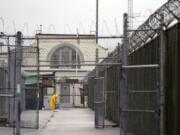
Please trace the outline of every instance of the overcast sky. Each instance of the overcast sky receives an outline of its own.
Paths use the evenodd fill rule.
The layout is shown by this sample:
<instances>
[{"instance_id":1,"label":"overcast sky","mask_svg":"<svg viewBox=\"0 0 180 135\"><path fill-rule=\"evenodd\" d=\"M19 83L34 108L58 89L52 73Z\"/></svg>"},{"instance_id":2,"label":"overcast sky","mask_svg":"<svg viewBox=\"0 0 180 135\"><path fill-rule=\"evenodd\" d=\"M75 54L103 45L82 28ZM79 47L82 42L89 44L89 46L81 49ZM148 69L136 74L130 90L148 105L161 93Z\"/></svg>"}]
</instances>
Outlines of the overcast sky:
<instances>
[{"instance_id":1,"label":"overcast sky","mask_svg":"<svg viewBox=\"0 0 180 135\"><path fill-rule=\"evenodd\" d=\"M13 32L19 30L23 31L24 35L31 35L37 30L39 25L42 24L43 32L46 33L76 33L76 29L79 29L80 33L84 33L88 34L94 30L95 22L95 6L96 0L0 0L0 17L2 17L5 23L5 33L15 33ZM124 12L127 12L127 0L100 0L100 23L99 30L101 35L116 35L122 33L122 17ZM135 20L135 27L142 20L143 16L146 16L155 10L168 0L134 0L134 13L136 17ZM0 31L2 31L2 24L0 21Z\"/></svg>"}]
</instances>

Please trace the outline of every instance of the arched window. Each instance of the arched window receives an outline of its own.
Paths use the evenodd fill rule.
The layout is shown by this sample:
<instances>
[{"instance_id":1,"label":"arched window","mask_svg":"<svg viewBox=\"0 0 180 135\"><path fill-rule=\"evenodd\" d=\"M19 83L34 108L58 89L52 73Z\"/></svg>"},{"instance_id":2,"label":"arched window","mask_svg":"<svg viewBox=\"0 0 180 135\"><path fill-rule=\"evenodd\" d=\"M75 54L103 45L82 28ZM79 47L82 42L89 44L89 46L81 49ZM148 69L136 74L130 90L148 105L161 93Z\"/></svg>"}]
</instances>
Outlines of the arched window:
<instances>
[{"instance_id":1,"label":"arched window","mask_svg":"<svg viewBox=\"0 0 180 135\"><path fill-rule=\"evenodd\" d=\"M55 51L51 57L51 68L62 68L75 69L76 67L76 65L74 65L68 66L71 64L76 64L76 61L77 60L77 69L78 68L80 68L80 65L79 66L78 64L80 64L80 55L79 54L77 50L77 54L76 56L76 52L76 50L70 47L66 46L62 47L61 47ZM77 58L77 59L76 60L76 57L77 56Z\"/></svg>"}]
</instances>

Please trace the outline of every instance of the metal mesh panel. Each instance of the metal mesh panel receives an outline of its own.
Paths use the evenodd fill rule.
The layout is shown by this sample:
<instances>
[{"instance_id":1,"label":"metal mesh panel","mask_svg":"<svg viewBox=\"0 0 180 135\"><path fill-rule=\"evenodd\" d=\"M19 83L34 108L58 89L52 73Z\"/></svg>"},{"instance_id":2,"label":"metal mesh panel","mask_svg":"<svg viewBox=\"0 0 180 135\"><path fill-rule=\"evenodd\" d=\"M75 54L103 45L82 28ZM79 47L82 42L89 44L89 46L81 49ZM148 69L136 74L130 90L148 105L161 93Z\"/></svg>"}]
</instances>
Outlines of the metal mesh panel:
<instances>
[{"instance_id":1,"label":"metal mesh panel","mask_svg":"<svg viewBox=\"0 0 180 135\"><path fill-rule=\"evenodd\" d=\"M144 135L158 135L159 133L159 96L158 98L159 90L159 68L155 68L151 67L153 68L141 68L129 69L128 72L128 93L129 91L128 98L128 132L133 134ZM157 39L144 46L133 53L129 56L129 65L138 65L153 64L157 64L159 55L158 48L158 44L159 40Z\"/></svg>"},{"instance_id":2,"label":"metal mesh panel","mask_svg":"<svg viewBox=\"0 0 180 135\"><path fill-rule=\"evenodd\" d=\"M17 58L17 53L21 53L17 51L17 47L16 36L2 36L2 39L0 39L1 44L0 61L0 77L1 75L0 82L0 126L3 126L2 131L5 130L9 132L11 134L15 134L16 119L16 115L15 111L16 109L15 105L16 99L16 90L17 92L16 86L17 82L16 77L17 75L16 71L17 65L17 60L22 60L22 64L21 66L23 67L24 63L28 67L28 60L30 59L35 60L30 63L34 62L35 65L37 65L37 58L38 60L37 51L37 45L35 46L31 46L32 43L36 43L36 41L35 40L30 42L25 41L21 41L22 53L22 58ZM20 76L21 80L20 98L21 102L20 107L21 113L20 118L21 116L21 124L20 126L24 128L37 128L38 126L38 118L37 101L38 103L37 97L37 93L38 85L34 85L32 89L35 89L34 100L35 98L34 106L35 106L34 110L28 110L27 101L28 94L27 93L26 77L29 75L25 70L28 68L26 67L27 68L21 68L21 74L18 74ZM37 71L37 67L35 71L33 74L38 75Z\"/></svg>"},{"instance_id":3,"label":"metal mesh panel","mask_svg":"<svg viewBox=\"0 0 180 135\"><path fill-rule=\"evenodd\" d=\"M0 39L0 49L1 47L0 54L0 93L0 126L2 127L10 133L12 133L14 132L13 128L6 128L9 127L14 127L15 119L14 121L15 107L15 98L14 94L15 90L15 83L13 79L15 78L13 78L15 75L15 70L13 70L13 69L15 62L15 61L13 62L11 61L12 49L13 51L12 47L8 46L12 41L14 44L15 39L14 38L10 38L2 37Z\"/></svg>"},{"instance_id":4,"label":"metal mesh panel","mask_svg":"<svg viewBox=\"0 0 180 135\"><path fill-rule=\"evenodd\" d=\"M9 110L8 103L9 99L7 97L8 94L7 83L6 83L8 78L7 69L7 67L0 67L0 76L1 74L0 83L0 96L1 94L0 99L1 106L0 109L0 121L2 122L1 124L3 125L3 120L4 122L7 121L9 113L8 115L8 110L9 112L8 108Z\"/></svg>"},{"instance_id":5,"label":"metal mesh panel","mask_svg":"<svg viewBox=\"0 0 180 135\"><path fill-rule=\"evenodd\" d=\"M156 87L155 86L158 86L154 83L154 79L156 81L157 79L156 74L157 70L155 69L153 69L148 71L148 69L139 69L141 70L136 69L136 70L131 71L133 76L129 81L137 80L129 87L129 107L130 111L128 112L129 114L129 131L133 133L144 134L158 134L158 109L158 88ZM149 81L149 77L154 78L150 80ZM154 87L153 84L155 85ZM137 123L139 124L134 124Z\"/></svg>"},{"instance_id":6,"label":"metal mesh panel","mask_svg":"<svg viewBox=\"0 0 180 135\"><path fill-rule=\"evenodd\" d=\"M94 110L94 89L95 91L94 85L95 87L95 81L94 77L89 77L88 80L88 107L89 107Z\"/></svg>"},{"instance_id":7,"label":"metal mesh panel","mask_svg":"<svg viewBox=\"0 0 180 135\"><path fill-rule=\"evenodd\" d=\"M179 91L180 85L180 77L179 79L180 73L179 75L180 70L179 66L180 66L179 60L180 48L179 50L180 36L180 24L177 25L171 29L167 30L168 44L167 50L168 48L167 67L166 71L167 79L167 85L166 98L167 104L166 108L167 126L166 124L167 130L167 134L176 135L178 135L180 131L180 126L179 121L180 121L179 117L180 109L180 95Z\"/></svg>"},{"instance_id":8,"label":"metal mesh panel","mask_svg":"<svg viewBox=\"0 0 180 135\"><path fill-rule=\"evenodd\" d=\"M103 128L104 126L104 78L96 78L96 82L95 97L95 127L99 128Z\"/></svg>"},{"instance_id":9,"label":"metal mesh panel","mask_svg":"<svg viewBox=\"0 0 180 135\"><path fill-rule=\"evenodd\" d=\"M118 108L119 104L118 103L119 99L118 95L119 91L118 93L119 87L119 83L118 85L119 81L118 82L119 78L119 67L115 66L114 66L107 68L107 74L106 79L107 77L106 90L106 111L105 109L106 113L106 118L114 122L118 123L119 121L119 106Z\"/></svg>"},{"instance_id":10,"label":"metal mesh panel","mask_svg":"<svg viewBox=\"0 0 180 135\"><path fill-rule=\"evenodd\" d=\"M37 40L24 40L24 42L22 50L22 68L24 72L25 75L24 90L22 101L21 103L23 103L24 109L22 109L21 116L21 127L32 128L38 128L39 126L39 109L41 109L40 103L41 99L41 85L39 73L38 68L38 58L39 60L38 53L38 45ZM31 65L34 65L34 67L31 67ZM39 99L37 98L40 97ZM24 100L24 104L23 102ZM32 44L29 44L30 43Z\"/></svg>"}]
</instances>

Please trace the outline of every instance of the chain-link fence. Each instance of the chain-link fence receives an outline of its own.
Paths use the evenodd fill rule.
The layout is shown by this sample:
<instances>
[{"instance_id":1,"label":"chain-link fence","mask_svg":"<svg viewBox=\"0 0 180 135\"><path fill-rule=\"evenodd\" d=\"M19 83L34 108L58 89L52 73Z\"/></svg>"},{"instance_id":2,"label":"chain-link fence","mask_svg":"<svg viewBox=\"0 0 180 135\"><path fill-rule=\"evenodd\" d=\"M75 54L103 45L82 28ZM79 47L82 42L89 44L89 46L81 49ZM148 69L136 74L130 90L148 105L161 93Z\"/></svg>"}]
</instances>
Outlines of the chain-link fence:
<instances>
[{"instance_id":1,"label":"chain-link fence","mask_svg":"<svg viewBox=\"0 0 180 135\"><path fill-rule=\"evenodd\" d=\"M127 115L127 133L134 135L159 135L162 129L162 124L161 109L162 103L161 99L163 95L160 90L160 85L162 85L160 82L160 70L161 70L159 65L160 61L160 45L162 41L160 43L160 36L157 37L135 51L130 53L128 57L128 61L129 65L125 66L117 66L113 65L109 66L101 66L100 72L100 76L104 78L104 93L105 118L109 119L119 125L119 116L120 112ZM179 43L180 24L179 23L164 32L166 38L164 39L166 44L166 56L167 60L165 64L165 73L164 71L165 87L164 91L165 101L164 108L165 114L163 118L164 126L166 133L175 135L178 134L179 128L179 119L178 115L179 111L179 91L178 93L179 85L179 76L178 78L179 70L179 51L178 47ZM128 93L127 100L128 106L124 109L119 107L119 102L121 102L120 96L121 92L119 81L122 77L122 68L126 68L128 75ZM88 87L86 87L88 90L88 104L90 108L94 109L95 93L95 70L89 73ZM108 62L117 62L117 49L112 56L109 56L110 60L103 61L102 63Z\"/></svg>"},{"instance_id":2,"label":"chain-link fence","mask_svg":"<svg viewBox=\"0 0 180 135\"><path fill-rule=\"evenodd\" d=\"M0 118L0 126L8 128L8 131L15 135L16 130L15 129L15 128L17 124L17 105L16 107L17 99L17 92L21 93L20 94L20 103L19 107L20 111L18 111L20 118L20 127L25 128L37 128L39 123L38 122L38 96L37 97L38 91L38 87L37 82L33 84L30 88L29 86L32 85L28 82L28 78L29 74L24 70L28 70L28 61L32 59L31 63L34 62L37 66L38 57L37 53L38 49L37 46L33 46L32 43L37 41L34 40L28 41L21 39L24 37L21 37L20 46L21 49L19 51L17 44L17 35L1 35L0 41L1 43L0 48L1 46L0 59L0 74L1 78L0 83ZM17 71L18 65L17 67L17 63L20 62L20 75ZM38 76L38 71L36 67L35 73L34 71L33 75ZM29 106L30 101L34 106L34 107L30 109ZM20 86L22 87L16 87L19 82L20 80ZM17 77L18 75L20 79L17 82ZM28 98L31 93L31 99L28 99ZM26 65L25 69L22 65ZM18 56L23 56L21 57L16 57Z\"/></svg>"},{"instance_id":3,"label":"chain-link fence","mask_svg":"<svg viewBox=\"0 0 180 135\"><path fill-rule=\"evenodd\" d=\"M26 38L28 39L22 39L23 43L22 52L22 70L25 74L25 80L24 84L25 88L24 96L23 97L25 101L24 104L24 110L22 110L21 115L21 126L23 127L34 128L38 128L39 126L39 109L43 106L39 103L41 103L41 84L39 66L39 50L38 41L35 37L35 39L30 39ZM36 65L35 67L31 67L31 65ZM29 70L31 70L34 72L29 72Z\"/></svg>"}]
</instances>

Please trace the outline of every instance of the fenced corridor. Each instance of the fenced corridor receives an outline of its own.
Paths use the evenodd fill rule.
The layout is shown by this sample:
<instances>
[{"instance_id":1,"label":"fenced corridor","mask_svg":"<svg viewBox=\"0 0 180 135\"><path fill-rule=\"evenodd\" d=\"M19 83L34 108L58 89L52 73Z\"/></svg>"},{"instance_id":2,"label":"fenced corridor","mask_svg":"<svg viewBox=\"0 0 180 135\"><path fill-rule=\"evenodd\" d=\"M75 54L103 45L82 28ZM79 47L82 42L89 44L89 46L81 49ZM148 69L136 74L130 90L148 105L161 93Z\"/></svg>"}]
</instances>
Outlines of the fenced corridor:
<instances>
[{"instance_id":1,"label":"fenced corridor","mask_svg":"<svg viewBox=\"0 0 180 135\"><path fill-rule=\"evenodd\" d=\"M37 33L33 37L25 36L20 30L14 35L7 35L0 32L0 126L0 135L100 135L179 135L180 131L180 91L180 20L180 0L170 0L149 17L147 21L135 30L129 29L129 16L126 12L123 17L124 20L123 35L119 36L103 36L88 34L55 34ZM97 41L101 39L120 39L115 49L111 52L99 45ZM55 112L50 110L56 109Z\"/></svg>"},{"instance_id":2,"label":"fenced corridor","mask_svg":"<svg viewBox=\"0 0 180 135\"><path fill-rule=\"evenodd\" d=\"M58 134L65 135L103 135L108 135L112 134L114 135L118 135L119 131L118 128L105 128L104 130L96 129L94 127L94 112L89 109L77 109L71 108L73 109L67 109L59 110L53 114L54 116L50 121L45 128L41 130L41 132L37 135L50 135L48 134L54 135Z\"/></svg>"}]
</instances>

